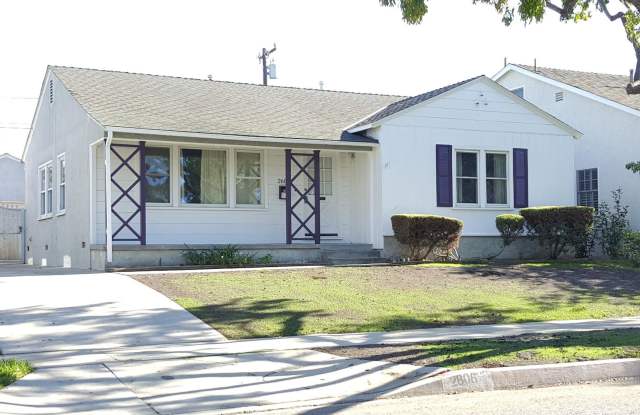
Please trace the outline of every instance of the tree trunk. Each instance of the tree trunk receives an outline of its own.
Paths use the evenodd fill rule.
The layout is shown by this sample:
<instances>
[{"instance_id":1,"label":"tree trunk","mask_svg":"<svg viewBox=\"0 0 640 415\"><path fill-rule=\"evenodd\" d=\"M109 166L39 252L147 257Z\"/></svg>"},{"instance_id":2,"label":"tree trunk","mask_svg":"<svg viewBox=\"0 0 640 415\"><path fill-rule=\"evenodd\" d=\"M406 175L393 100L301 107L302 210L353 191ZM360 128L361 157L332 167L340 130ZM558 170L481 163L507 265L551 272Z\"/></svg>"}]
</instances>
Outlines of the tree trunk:
<instances>
[{"instance_id":1,"label":"tree trunk","mask_svg":"<svg viewBox=\"0 0 640 415\"><path fill-rule=\"evenodd\" d=\"M634 73L633 80L635 82L640 81L640 48L634 46L636 58L636 65Z\"/></svg>"}]
</instances>

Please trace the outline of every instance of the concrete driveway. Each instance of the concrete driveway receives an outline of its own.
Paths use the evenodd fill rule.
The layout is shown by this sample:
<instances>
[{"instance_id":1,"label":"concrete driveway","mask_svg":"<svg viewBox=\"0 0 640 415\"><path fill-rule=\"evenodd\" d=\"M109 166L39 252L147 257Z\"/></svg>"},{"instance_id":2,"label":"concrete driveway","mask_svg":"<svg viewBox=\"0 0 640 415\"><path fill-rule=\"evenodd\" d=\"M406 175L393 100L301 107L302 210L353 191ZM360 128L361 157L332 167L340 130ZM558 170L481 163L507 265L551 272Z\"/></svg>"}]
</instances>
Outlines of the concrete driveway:
<instances>
[{"instance_id":1,"label":"concrete driveway","mask_svg":"<svg viewBox=\"0 0 640 415\"><path fill-rule=\"evenodd\" d=\"M266 405L279 410L313 401L336 402L369 400L382 396L437 373L439 369L344 358L310 350L288 350L240 353L232 342L216 351L204 351L211 343L226 344L224 337L162 295L124 275L64 270L42 270L21 266L0 266L0 349L6 355L31 361L37 367L35 372L0 391L0 414L98 413L103 414L168 414L242 412L258 410Z\"/></svg>"}]
</instances>

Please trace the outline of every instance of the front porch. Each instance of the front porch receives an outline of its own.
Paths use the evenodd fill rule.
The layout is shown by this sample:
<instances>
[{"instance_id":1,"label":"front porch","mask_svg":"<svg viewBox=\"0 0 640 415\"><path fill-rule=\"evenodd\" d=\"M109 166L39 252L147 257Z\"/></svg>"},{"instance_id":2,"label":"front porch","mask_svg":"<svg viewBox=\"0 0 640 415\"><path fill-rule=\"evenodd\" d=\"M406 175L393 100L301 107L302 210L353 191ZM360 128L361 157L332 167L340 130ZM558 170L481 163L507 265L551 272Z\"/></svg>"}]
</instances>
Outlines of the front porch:
<instances>
[{"instance_id":1,"label":"front porch","mask_svg":"<svg viewBox=\"0 0 640 415\"><path fill-rule=\"evenodd\" d=\"M274 263L322 263L328 261L327 252L356 251L358 257L379 257L378 252L364 253L363 247L370 251L382 249L378 152L377 144L323 140L290 140L266 141L260 138L226 139L207 137L128 133L116 133L92 146L92 222L91 268L173 266L184 265L181 253L186 249L235 245L243 252L272 255ZM337 245L350 249L330 248Z\"/></svg>"}]
</instances>

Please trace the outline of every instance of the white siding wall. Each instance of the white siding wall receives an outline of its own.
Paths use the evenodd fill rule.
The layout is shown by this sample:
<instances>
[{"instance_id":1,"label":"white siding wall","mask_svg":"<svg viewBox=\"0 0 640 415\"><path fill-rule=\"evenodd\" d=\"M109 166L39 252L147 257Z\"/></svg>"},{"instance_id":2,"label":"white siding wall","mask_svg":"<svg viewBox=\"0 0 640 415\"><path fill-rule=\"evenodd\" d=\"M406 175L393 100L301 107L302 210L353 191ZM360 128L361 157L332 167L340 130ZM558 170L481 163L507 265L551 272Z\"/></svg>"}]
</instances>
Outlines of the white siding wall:
<instances>
[{"instance_id":1,"label":"white siding wall","mask_svg":"<svg viewBox=\"0 0 640 415\"><path fill-rule=\"evenodd\" d=\"M509 89L524 86L526 99L582 132L584 136L577 142L575 161L576 169L598 168L599 178L599 197L601 201L610 201L610 192L621 187L624 193L623 202L631 206L631 222L634 229L640 229L640 176L633 174L625 169L625 164L631 161L640 160L640 117L622 111L577 94L564 90L564 101L555 103L555 93L562 89L515 72L511 71L498 81Z\"/></svg>"},{"instance_id":2,"label":"white siding wall","mask_svg":"<svg viewBox=\"0 0 640 415\"><path fill-rule=\"evenodd\" d=\"M49 103L49 78L45 79L45 87L40 100L39 108L33 129L31 142L25 157L26 190L25 194L26 212L27 259L35 265L66 266L89 268L89 230L90 226L89 211L89 144L103 136L103 131L86 113L64 87L55 76L52 76L54 102ZM39 204L38 166L49 161L53 161L54 169L53 204L54 217L38 220ZM58 216L58 190L56 181L58 173L57 156L65 152L66 164L66 213Z\"/></svg>"},{"instance_id":3,"label":"white siding wall","mask_svg":"<svg viewBox=\"0 0 640 415\"><path fill-rule=\"evenodd\" d=\"M220 208L193 206L181 206L179 202L179 147L175 144L172 148L172 206L147 206L147 244L229 244L286 243L285 212L285 201L278 198L278 186L284 183L285 167L284 149L250 147L246 151L262 151L264 164L265 207L247 208ZM367 223L369 216L368 208L360 202L367 199L368 190L367 185L359 176L368 164L368 152L341 152L321 150L321 155L334 155L334 189L337 206L333 211L337 215L338 227L341 241L358 243L369 242ZM105 243L104 226L104 147L97 149L96 166L96 214L97 244ZM112 196L114 200L121 193L112 185ZM112 217L114 230L120 225L119 219ZM132 212L132 206L123 206L123 212ZM133 179L132 175L122 182L129 183ZM234 150L236 147L213 147ZM137 201L137 186L133 193ZM321 215L321 220L333 220ZM233 157L233 151L229 152L229 160ZM147 142L147 146L154 146L153 142ZM113 164L112 171L117 166ZM113 156L112 163L116 163ZM125 177L119 173L120 178Z\"/></svg>"},{"instance_id":4,"label":"white siding wall","mask_svg":"<svg viewBox=\"0 0 640 415\"><path fill-rule=\"evenodd\" d=\"M463 149L508 152L509 204L513 206L513 190L511 154L513 148L528 148L529 176L529 206L575 204L574 139L545 118L530 110L515 99L501 92L487 82L482 81L458 88L449 94L426 102L396 116L383 123L377 135L381 141L383 205L383 231L385 236L393 234L390 221L391 215L399 213L428 213L458 218L464 221L464 235L497 235L495 224L495 215L516 211L511 208L455 208L445 208L436 206L435 152L436 144L449 144L453 146L455 176L455 149Z\"/></svg>"}]
</instances>

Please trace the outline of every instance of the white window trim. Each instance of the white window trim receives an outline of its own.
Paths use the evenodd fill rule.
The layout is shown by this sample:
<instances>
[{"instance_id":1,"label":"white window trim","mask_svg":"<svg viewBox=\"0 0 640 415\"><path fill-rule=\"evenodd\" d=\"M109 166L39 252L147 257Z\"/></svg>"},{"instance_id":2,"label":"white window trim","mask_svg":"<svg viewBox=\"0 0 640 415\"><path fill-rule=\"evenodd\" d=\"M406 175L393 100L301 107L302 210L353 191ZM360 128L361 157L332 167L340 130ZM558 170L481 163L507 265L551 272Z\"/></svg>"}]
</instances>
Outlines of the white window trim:
<instances>
[{"instance_id":1,"label":"white window trim","mask_svg":"<svg viewBox=\"0 0 640 415\"><path fill-rule=\"evenodd\" d=\"M170 195L169 202L164 203L156 202L145 202L145 205L149 207L163 207L172 206L175 197L174 192L173 180L174 171L173 164L174 154L172 146L159 144L160 145L153 144L149 145L146 145L145 152L147 148L165 148L169 150L169 185ZM145 179L143 176L143 180Z\"/></svg>"},{"instance_id":2,"label":"white window trim","mask_svg":"<svg viewBox=\"0 0 640 415\"><path fill-rule=\"evenodd\" d=\"M454 204L453 209L460 210L513 210L512 201L512 159L510 150L479 150L476 148L467 148L461 147L453 149L453 196ZM491 204L487 203L486 186L486 154L505 154L507 166L507 204ZM457 168L457 153L476 153L478 158L477 169L477 180L478 200L478 204L462 203L457 202Z\"/></svg>"},{"instance_id":3,"label":"white window trim","mask_svg":"<svg viewBox=\"0 0 640 415\"><path fill-rule=\"evenodd\" d=\"M56 173L57 199L57 211L56 215L60 216L66 213L67 202L68 198L66 197L68 193L68 188L66 180L67 176L66 167L66 160L65 153L62 153L57 156ZM60 177L62 177L61 172L60 164L61 160L65 162L65 180L63 184ZM65 202L65 208L60 210L60 205L62 192L60 190L63 185L65 189L64 193L65 197L64 204Z\"/></svg>"},{"instance_id":4,"label":"white window trim","mask_svg":"<svg viewBox=\"0 0 640 415\"><path fill-rule=\"evenodd\" d=\"M233 207L244 208L255 208L264 209L266 206L265 177L265 173L264 150L239 149L235 149L233 153L232 171L233 173L233 187L232 191L233 197L232 201ZM255 179L258 177L241 177L237 175L236 165L238 153L251 153L259 155L260 165L260 178L261 204L240 204L236 202L237 195L236 190L236 185L238 178Z\"/></svg>"},{"instance_id":5,"label":"white window trim","mask_svg":"<svg viewBox=\"0 0 640 415\"><path fill-rule=\"evenodd\" d=\"M41 220L48 219L53 217L53 200L51 203L52 208L51 212L47 212L47 208L49 199L53 199L53 177L52 180L51 197L48 196L48 187L47 189L48 177L47 172L49 167L53 165L53 160L50 160L38 166L38 219ZM41 213L40 207L42 193L44 193L45 198L44 199L44 213ZM43 189L40 174L43 169L45 173L44 187Z\"/></svg>"},{"instance_id":6,"label":"white window trim","mask_svg":"<svg viewBox=\"0 0 640 415\"><path fill-rule=\"evenodd\" d=\"M478 150L456 149L454 153L454 177L453 194L455 203L454 204L456 207L473 208L481 207L481 184L480 186L481 179L480 175L481 165L480 157L481 152ZM458 179L476 179L476 185L477 203L461 203L457 201L457 185ZM476 166L476 177L466 176L458 176L457 171L457 153L469 153L476 154L477 161Z\"/></svg>"}]
</instances>

